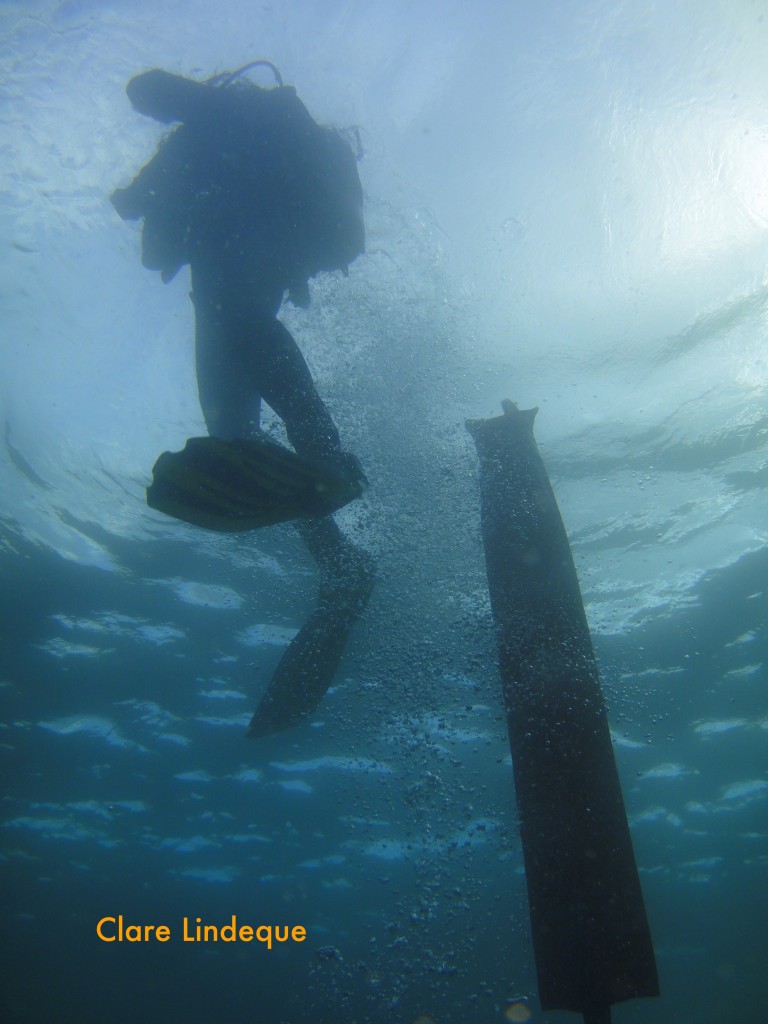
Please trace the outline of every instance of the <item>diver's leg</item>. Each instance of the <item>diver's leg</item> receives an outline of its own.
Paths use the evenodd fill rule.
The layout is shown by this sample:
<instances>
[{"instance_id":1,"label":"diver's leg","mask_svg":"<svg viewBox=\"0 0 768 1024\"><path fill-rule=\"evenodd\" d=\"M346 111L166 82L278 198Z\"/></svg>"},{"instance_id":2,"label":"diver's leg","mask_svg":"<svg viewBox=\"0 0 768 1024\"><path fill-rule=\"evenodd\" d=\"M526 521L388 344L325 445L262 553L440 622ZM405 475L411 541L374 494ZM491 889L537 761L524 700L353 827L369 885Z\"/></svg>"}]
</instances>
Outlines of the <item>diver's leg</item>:
<instances>
[{"instance_id":1,"label":"diver's leg","mask_svg":"<svg viewBox=\"0 0 768 1024\"><path fill-rule=\"evenodd\" d=\"M327 408L320 397L306 362L290 332L277 318L264 315L254 324L255 336L249 357L253 378L258 381L260 395L284 422L290 443L298 453L311 458L335 459L342 453L339 433Z\"/></svg>"},{"instance_id":2,"label":"diver's leg","mask_svg":"<svg viewBox=\"0 0 768 1024\"><path fill-rule=\"evenodd\" d=\"M372 556L346 538L332 517L298 520L293 524L322 573L316 608L285 651L250 724L249 735L255 737L269 734L299 723L316 709L334 679L351 631L365 609L374 584L374 562ZM318 393L308 368L293 338L281 322L273 317L268 324L260 324L258 351L254 357L255 373L264 399L284 421L289 439L296 451L305 456L341 461L362 473L354 457L342 452L339 433Z\"/></svg>"},{"instance_id":3,"label":"diver's leg","mask_svg":"<svg viewBox=\"0 0 768 1024\"><path fill-rule=\"evenodd\" d=\"M299 453L314 458L343 459L338 431L317 391L308 368L291 334L273 315L250 312L246 331L242 316L225 317L220 304L196 300L196 361L201 405L210 433L225 439L247 436L258 428L259 395L263 397L285 423L290 442ZM373 558L345 537L334 520L330 517L317 520L299 520L294 525L322 574L316 607L281 659L251 723L248 735L261 736L295 725L315 710L334 678L352 628L364 610L374 584Z\"/></svg>"},{"instance_id":4,"label":"diver's leg","mask_svg":"<svg viewBox=\"0 0 768 1024\"><path fill-rule=\"evenodd\" d=\"M196 299L196 369L200 403L210 434L225 439L250 436L258 430L260 398L264 399L284 422L289 441L298 453L308 457L335 461L343 457L339 433L317 390L307 365L292 335L270 311L271 303L266 301L248 309L232 310L228 301L218 302L215 298Z\"/></svg>"},{"instance_id":5,"label":"diver's leg","mask_svg":"<svg viewBox=\"0 0 768 1024\"><path fill-rule=\"evenodd\" d=\"M227 440L251 436L259 430L260 396L256 380L240 345L233 338L233 326L225 319L222 311L213 304L202 305L199 301L196 305L195 332L195 348L196 370L199 400L209 434Z\"/></svg>"}]
</instances>

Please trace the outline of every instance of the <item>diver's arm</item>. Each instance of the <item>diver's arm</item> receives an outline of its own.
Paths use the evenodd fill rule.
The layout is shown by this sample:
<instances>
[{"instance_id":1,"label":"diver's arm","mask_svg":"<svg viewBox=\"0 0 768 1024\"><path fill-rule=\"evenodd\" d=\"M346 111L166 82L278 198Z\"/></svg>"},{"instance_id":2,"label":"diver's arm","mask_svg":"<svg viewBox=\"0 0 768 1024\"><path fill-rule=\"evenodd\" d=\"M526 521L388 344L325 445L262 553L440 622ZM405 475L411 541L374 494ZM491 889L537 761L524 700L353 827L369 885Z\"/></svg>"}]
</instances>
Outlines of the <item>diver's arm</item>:
<instances>
[{"instance_id":1,"label":"diver's arm","mask_svg":"<svg viewBox=\"0 0 768 1024\"><path fill-rule=\"evenodd\" d=\"M136 220L145 216L152 201L159 191L174 175L178 176L178 168L183 165L186 158L186 143L182 127L174 130L161 144L156 154L141 170L127 187L117 189L110 195L110 201L122 220Z\"/></svg>"},{"instance_id":2,"label":"diver's arm","mask_svg":"<svg viewBox=\"0 0 768 1024\"><path fill-rule=\"evenodd\" d=\"M148 164L134 179L128 187L116 189L110 196L110 201L122 220L137 220L146 214L147 203L153 191L147 180L152 176L145 173L151 168Z\"/></svg>"}]
</instances>

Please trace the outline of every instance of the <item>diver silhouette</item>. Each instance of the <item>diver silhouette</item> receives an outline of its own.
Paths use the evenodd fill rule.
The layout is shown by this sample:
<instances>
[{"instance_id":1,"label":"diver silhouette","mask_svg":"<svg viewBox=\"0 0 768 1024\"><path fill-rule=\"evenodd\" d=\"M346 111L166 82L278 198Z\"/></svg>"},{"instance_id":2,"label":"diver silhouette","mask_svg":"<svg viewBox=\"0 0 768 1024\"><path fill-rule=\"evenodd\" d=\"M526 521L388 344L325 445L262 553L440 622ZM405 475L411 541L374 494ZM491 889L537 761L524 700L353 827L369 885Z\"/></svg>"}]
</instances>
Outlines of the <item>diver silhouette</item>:
<instances>
[{"instance_id":1,"label":"diver silhouette","mask_svg":"<svg viewBox=\"0 0 768 1024\"><path fill-rule=\"evenodd\" d=\"M128 187L116 190L110 199L123 220L143 219L142 263L169 282L183 265L190 264L195 321L195 361L200 404L211 439L233 443L228 453L235 462L245 439L259 440L262 399L283 419L288 439L302 461L298 473L315 464L338 476L319 478L316 491L340 480L350 495L328 507L334 508L360 493L367 482L356 456L342 449L339 433L295 341L277 315L285 297L302 308L310 304L308 280L320 271L343 270L364 250L362 190L352 149L338 133L316 124L292 88L283 85L277 68L265 61L201 82L156 69L131 78L125 90L135 110L165 124L178 122ZM375 579L372 556L346 538L330 515L317 515L308 505L305 518L295 518L295 526L322 574L316 608L285 652L249 726L249 736L266 735L300 722L317 707L333 678L351 630L366 606ZM285 448L275 469L276 444L252 445L247 480L282 485L292 466ZM243 72L261 63L274 71L277 87L265 90L241 78ZM188 492L179 499L192 506L200 499L199 465L193 466ZM280 521L273 507L264 522ZM195 522L194 508L179 516ZM232 503L229 492L221 504Z\"/></svg>"}]
</instances>

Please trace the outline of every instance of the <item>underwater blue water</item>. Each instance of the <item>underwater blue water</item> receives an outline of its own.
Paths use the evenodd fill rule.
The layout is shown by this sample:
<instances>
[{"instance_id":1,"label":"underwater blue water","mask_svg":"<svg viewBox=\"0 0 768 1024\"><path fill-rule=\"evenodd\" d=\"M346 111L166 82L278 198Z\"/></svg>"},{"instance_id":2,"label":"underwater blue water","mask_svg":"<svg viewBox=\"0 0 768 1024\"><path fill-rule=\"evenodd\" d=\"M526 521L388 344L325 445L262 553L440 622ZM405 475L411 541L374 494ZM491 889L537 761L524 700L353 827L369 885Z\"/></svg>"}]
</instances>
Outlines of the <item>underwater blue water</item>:
<instances>
[{"instance_id":1,"label":"underwater blue water","mask_svg":"<svg viewBox=\"0 0 768 1024\"><path fill-rule=\"evenodd\" d=\"M501 707L480 534L476 460L464 418L497 415L503 398L540 408L535 431L568 528L602 673L615 750L660 970L662 998L614 1007L618 1024L762 1024L768 1004L766 613L768 150L766 23L761 4L704 2L403 4L394 0L204 4L193 0L127 4L31 0L0 8L3 99L0 398L6 443L0 449L0 697L2 704L3 1019L19 1024L141 1020L478 1024L505 1020L516 997L528 998L533 1021L566 1024L574 1015L539 1012L506 726ZM339 520L377 558L379 581L331 691L310 724L254 743L243 734L280 654L311 609L318 578L290 526L234 537L204 534L148 511L143 496L155 456L203 430L195 389L188 277L165 286L140 266L138 233L118 220L105 198L154 152L159 130L132 112L122 90L130 75L153 65L202 77L261 56L274 60L319 121L361 127L369 252L342 276L314 281L312 309L285 313L350 448L359 454L373 485ZM240 924L303 925L307 940L285 945L181 943L182 918L223 925L235 914ZM122 914L130 923L170 925L169 943L100 943L98 919Z\"/></svg>"}]
</instances>

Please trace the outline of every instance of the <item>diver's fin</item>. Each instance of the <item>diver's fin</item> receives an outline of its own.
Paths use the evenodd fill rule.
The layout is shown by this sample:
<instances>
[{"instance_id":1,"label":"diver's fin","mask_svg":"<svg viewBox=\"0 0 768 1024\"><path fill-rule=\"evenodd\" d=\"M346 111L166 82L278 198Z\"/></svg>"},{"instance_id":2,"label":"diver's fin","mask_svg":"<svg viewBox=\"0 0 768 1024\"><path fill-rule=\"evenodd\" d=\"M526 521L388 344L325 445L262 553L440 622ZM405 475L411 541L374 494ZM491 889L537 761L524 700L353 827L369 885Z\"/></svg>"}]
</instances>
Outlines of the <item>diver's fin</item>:
<instances>
[{"instance_id":1,"label":"diver's fin","mask_svg":"<svg viewBox=\"0 0 768 1024\"><path fill-rule=\"evenodd\" d=\"M354 456L341 456L347 465L307 459L266 438L243 438L227 441L212 437L196 437L188 440L181 452L165 452L157 460L153 469L153 482L147 490L147 502L150 507L191 524L221 532L240 532L299 518L323 517L332 513L363 493L367 481Z\"/></svg>"},{"instance_id":2,"label":"diver's fin","mask_svg":"<svg viewBox=\"0 0 768 1024\"><path fill-rule=\"evenodd\" d=\"M298 724L315 711L333 680L352 628L364 610L374 585L374 559L361 551L345 580L321 587L317 607L286 650L250 723L247 734L249 738L256 738L277 732Z\"/></svg>"}]
</instances>

